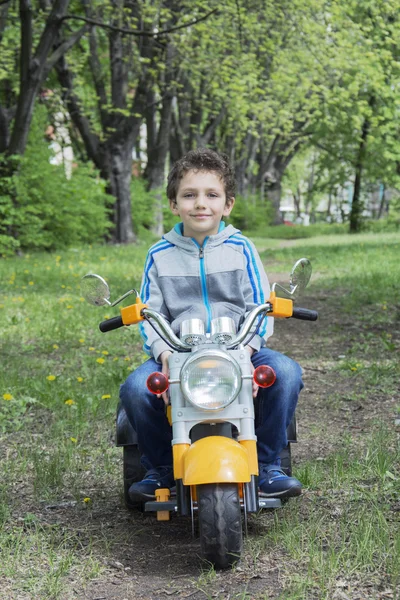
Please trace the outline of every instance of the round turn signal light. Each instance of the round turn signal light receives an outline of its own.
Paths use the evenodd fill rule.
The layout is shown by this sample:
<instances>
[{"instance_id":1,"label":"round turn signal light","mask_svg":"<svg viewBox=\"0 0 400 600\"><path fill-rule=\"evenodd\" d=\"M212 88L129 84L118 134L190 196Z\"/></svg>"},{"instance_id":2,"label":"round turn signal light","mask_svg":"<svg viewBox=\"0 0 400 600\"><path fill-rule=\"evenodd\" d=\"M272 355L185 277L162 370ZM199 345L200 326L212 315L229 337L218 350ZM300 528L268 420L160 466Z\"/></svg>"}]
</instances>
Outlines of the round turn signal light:
<instances>
[{"instance_id":1,"label":"round turn signal light","mask_svg":"<svg viewBox=\"0 0 400 600\"><path fill-rule=\"evenodd\" d=\"M276 374L273 368L267 365L260 365L254 370L253 378L256 384L260 387L265 388L269 387L273 385L276 379Z\"/></svg>"},{"instance_id":2,"label":"round turn signal light","mask_svg":"<svg viewBox=\"0 0 400 600\"><path fill-rule=\"evenodd\" d=\"M148 390L154 394L158 395L164 393L168 389L169 385L168 379L163 373L159 372L152 372L147 379L146 383Z\"/></svg>"}]
</instances>

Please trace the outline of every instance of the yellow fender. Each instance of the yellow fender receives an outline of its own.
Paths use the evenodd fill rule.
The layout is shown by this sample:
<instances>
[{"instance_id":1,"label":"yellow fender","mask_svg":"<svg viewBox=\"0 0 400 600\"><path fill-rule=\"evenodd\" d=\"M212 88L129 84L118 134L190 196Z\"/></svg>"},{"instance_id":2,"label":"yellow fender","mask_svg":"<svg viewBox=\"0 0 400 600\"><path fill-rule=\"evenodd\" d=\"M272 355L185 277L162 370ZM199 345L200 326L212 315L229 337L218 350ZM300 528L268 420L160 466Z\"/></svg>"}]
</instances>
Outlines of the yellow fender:
<instances>
[{"instance_id":1,"label":"yellow fender","mask_svg":"<svg viewBox=\"0 0 400 600\"><path fill-rule=\"evenodd\" d=\"M250 476L249 455L246 449L233 439L221 436L209 436L201 439L195 442L188 448L183 457L183 485L195 485L211 483L236 483L249 482L251 478Z\"/></svg>"}]
</instances>

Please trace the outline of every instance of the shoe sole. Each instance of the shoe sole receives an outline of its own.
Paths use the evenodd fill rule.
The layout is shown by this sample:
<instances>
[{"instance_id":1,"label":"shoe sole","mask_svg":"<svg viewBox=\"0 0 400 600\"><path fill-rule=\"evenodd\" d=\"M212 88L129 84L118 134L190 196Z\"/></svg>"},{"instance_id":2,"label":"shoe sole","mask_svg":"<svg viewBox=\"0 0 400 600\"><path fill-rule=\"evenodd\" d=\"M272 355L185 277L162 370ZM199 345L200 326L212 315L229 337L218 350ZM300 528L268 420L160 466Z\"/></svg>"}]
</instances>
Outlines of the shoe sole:
<instances>
[{"instance_id":1,"label":"shoe sole","mask_svg":"<svg viewBox=\"0 0 400 600\"><path fill-rule=\"evenodd\" d=\"M128 492L129 497L132 502L156 501L156 497L154 493L154 495L137 492L135 493L131 492L131 493ZM176 488L174 485L174 487L170 489L170 500L171 498L172 497L176 497Z\"/></svg>"},{"instance_id":2,"label":"shoe sole","mask_svg":"<svg viewBox=\"0 0 400 600\"><path fill-rule=\"evenodd\" d=\"M293 487L287 490L285 490L281 492L270 493L266 493L259 489L259 493L260 497L268 498L268 497L272 498L277 497L277 498L286 497L286 498L298 496L302 494L302 488L297 486L293 486Z\"/></svg>"}]
</instances>

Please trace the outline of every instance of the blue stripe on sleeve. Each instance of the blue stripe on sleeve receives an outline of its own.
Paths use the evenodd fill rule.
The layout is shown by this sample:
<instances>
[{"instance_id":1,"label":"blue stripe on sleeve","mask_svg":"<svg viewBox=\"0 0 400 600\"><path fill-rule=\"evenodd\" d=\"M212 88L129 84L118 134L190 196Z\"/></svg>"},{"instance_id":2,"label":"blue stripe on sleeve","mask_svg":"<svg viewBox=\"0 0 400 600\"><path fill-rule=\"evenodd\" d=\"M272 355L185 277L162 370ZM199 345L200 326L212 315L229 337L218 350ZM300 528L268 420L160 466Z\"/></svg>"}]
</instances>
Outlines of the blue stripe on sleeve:
<instances>
[{"instance_id":1,"label":"blue stripe on sleeve","mask_svg":"<svg viewBox=\"0 0 400 600\"><path fill-rule=\"evenodd\" d=\"M223 243L231 244L242 247L245 256L247 261L247 271L253 292L253 300L255 304L259 304L260 302L258 298L258 290L254 278L252 271L252 266L250 258L247 249L245 245L242 241L235 241L230 238Z\"/></svg>"},{"instance_id":2,"label":"blue stripe on sleeve","mask_svg":"<svg viewBox=\"0 0 400 600\"><path fill-rule=\"evenodd\" d=\"M230 243L236 245L241 246L247 261L247 270L249 278L253 291L253 299L255 304L263 304L265 300L264 292L262 287L260 274L252 248L247 239L239 234L235 234L228 239L223 243ZM262 338L266 334L268 317L266 316L260 331L259 334ZM255 281L254 275L257 280L257 285ZM235 237L235 240L231 239Z\"/></svg>"},{"instance_id":3,"label":"blue stripe on sleeve","mask_svg":"<svg viewBox=\"0 0 400 600\"><path fill-rule=\"evenodd\" d=\"M170 243L165 240L162 240L156 244L149 250L145 265L143 283L140 294L143 303L146 303L148 301L150 293L150 283L149 272L154 263L154 254L169 248L174 247L174 245ZM151 348L147 343L148 337L145 331L144 324L143 322L139 324L139 331L144 343L143 350L151 357Z\"/></svg>"},{"instance_id":4,"label":"blue stripe on sleeve","mask_svg":"<svg viewBox=\"0 0 400 600\"><path fill-rule=\"evenodd\" d=\"M147 303L150 293L150 283L149 272L154 263L154 254L169 248L173 247L175 246L164 239L150 249L148 255L147 260L145 265L143 285L141 291L141 298L144 303Z\"/></svg>"}]
</instances>

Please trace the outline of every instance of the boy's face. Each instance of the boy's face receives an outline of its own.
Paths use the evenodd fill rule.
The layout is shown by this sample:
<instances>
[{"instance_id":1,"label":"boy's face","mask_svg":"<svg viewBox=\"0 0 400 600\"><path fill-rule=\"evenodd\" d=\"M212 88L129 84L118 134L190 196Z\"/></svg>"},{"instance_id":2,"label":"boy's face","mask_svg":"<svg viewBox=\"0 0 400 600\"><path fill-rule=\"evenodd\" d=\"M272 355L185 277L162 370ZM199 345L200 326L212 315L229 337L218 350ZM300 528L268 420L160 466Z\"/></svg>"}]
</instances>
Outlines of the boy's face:
<instances>
[{"instance_id":1,"label":"boy's face","mask_svg":"<svg viewBox=\"0 0 400 600\"><path fill-rule=\"evenodd\" d=\"M234 204L234 197L227 204L224 184L217 173L210 171L196 171L190 170L182 178L177 192L176 203L170 201L170 206L173 213L182 219L184 236L194 238L201 246L206 237L218 233L220 223L223 216L229 216Z\"/></svg>"}]
</instances>

